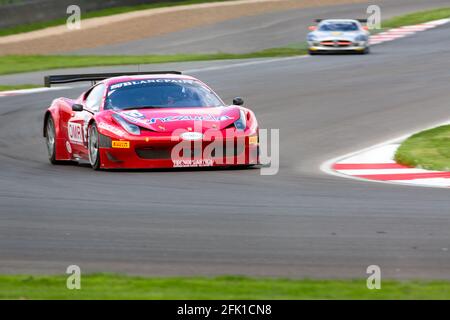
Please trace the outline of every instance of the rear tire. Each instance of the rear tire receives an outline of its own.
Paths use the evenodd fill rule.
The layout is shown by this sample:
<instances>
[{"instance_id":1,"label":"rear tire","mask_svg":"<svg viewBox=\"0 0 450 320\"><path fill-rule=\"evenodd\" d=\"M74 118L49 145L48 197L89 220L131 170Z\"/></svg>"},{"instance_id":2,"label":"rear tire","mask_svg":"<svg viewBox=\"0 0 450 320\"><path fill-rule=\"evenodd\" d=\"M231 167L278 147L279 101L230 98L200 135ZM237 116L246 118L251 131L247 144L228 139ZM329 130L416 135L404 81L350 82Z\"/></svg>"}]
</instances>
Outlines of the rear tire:
<instances>
[{"instance_id":1,"label":"rear tire","mask_svg":"<svg viewBox=\"0 0 450 320\"><path fill-rule=\"evenodd\" d=\"M309 55L317 55L318 53L316 51L308 50Z\"/></svg>"},{"instance_id":2,"label":"rear tire","mask_svg":"<svg viewBox=\"0 0 450 320\"><path fill-rule=\"evenodd\" d=\"M56 160L56 138L55 127L54 122L52 116L48 116L45 127L45 135L48 154L49 162L54 165L59 164L60 162Z\"/></svg>"},{"instance_id":3,"label":"rear tire","mask_svg":"<svg viewBox=\"0 0 450 320\"><path fill-rule=\"evenodd\" d=\"M94 170L99 170L100 168L101 161L100 160L99 137L97 126L94 122L93 124L89 126L88 133L88 147L89 161L91 165Z\"/></svg>"}]
</instances>

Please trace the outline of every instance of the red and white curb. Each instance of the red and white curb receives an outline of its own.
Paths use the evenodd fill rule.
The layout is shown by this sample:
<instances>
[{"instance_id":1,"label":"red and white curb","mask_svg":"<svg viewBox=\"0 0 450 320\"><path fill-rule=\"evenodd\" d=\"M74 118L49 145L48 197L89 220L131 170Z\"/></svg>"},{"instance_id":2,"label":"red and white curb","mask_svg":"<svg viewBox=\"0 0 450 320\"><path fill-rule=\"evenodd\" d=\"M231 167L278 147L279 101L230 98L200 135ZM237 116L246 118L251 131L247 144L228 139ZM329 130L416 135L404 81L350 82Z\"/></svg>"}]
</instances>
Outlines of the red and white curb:
<instances>
[{"instance_id":1,"label":"red and white curb","mask_svg":"<svg viewBox=\"0 0 450 320\"><path fill-rule=\"evenodd\" d=\"M430 29L443 25L450 22L450 19L442 19L415 25L405 26L388 30L387 31L372 35L370 38L370 44L373 45L394 40L397 39L406 37L414 34L418 32L424 31Z\"/></svg>"},{"instance_id":2,"label":"red and white curb","mask_svg":"<svg viewBox=\"0 0 450 320\"><path fill-rule=\"evenodd\" d=\"M327 161L321 166L321 170L329 174L358 180L385 183L432 187L450 187L450 172L428 170L406 166L396 163L394 159L395 153L402 141L409 137L408 135L390 141ZM446 123L437 125L444 125L450 123ZM435 126L426 129L435 127Z\"/></svg>"}]
</instances>

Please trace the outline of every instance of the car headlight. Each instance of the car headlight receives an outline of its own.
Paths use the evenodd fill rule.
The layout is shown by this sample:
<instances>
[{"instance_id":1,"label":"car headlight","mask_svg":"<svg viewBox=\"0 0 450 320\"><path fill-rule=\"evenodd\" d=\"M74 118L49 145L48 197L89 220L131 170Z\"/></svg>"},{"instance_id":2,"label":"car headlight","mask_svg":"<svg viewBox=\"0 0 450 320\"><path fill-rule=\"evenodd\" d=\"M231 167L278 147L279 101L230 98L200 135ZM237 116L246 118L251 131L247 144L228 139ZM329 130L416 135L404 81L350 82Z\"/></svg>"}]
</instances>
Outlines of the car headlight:
<instances>
[{"instance_id":1,"label":"car headlight","mask_svg":"<svg viewBox=\"0 0 450 320\"><path fill-rule=\"evenodd\" d=\"M307 39L307 41L315 41L317 40L317 36L316 36L313 34L308 34Z\"/></svg>"},{"instance_id":2,"label":"car headlight","mask_svg":"<svg viewBox=\"0 0 450 320\"><path fill-rule=\"evenodd\" d=\"M366 41L368 40L368 37L365 35L358 35L355 39L355 41L361 41L359 42Z\"/></svg>"},{"instance_id":3,"label":"car headlight","mask_svg":"<svg viewBox=\"0 0 450 320\"><path fill-rule=\"evenodd\" d=\"M135 135L140 135L140 129L139 127L135 125L130 123L123 118L119 115L117 114L113 114L112 116L117 123L119 124L128 132Z\"/></svg>"},{"instance_id":4,"label":"car headlight","mask_svg":"<svg viewBox=\"0 0 450 320\"><path fill-rule=\"evenodd\" d=\"M240 110L240 118L234 122L234 125L237 130L245 130L245 129L247 125L246 120L246 116L244 111L242 110Z\"/></svg>"}]
</instances>

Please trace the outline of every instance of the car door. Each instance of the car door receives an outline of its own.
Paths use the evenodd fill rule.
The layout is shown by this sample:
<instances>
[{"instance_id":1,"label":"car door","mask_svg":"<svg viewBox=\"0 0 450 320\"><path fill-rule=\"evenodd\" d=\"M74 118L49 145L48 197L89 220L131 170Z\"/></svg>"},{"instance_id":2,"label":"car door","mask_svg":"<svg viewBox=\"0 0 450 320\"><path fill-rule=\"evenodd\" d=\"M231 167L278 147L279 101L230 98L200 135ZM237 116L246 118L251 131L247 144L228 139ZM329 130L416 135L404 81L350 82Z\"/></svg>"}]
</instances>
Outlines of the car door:
<instances>
[{"instance_id":1,"label":"car door","mask_svg":"<svg viewBox=\"0 0 450 320\"><path fill-rule=\"evenodd\" d=\"M73 112L68 123L68 135L74 157L82 158L86 159L88 154L87 145L88 141L87 137L88 131L88 124L95 114L100 111L106 86L102 83L93 87L85 93L82 103L83 105L83 111L77 112Z\"/></svg>"}]
</instances>

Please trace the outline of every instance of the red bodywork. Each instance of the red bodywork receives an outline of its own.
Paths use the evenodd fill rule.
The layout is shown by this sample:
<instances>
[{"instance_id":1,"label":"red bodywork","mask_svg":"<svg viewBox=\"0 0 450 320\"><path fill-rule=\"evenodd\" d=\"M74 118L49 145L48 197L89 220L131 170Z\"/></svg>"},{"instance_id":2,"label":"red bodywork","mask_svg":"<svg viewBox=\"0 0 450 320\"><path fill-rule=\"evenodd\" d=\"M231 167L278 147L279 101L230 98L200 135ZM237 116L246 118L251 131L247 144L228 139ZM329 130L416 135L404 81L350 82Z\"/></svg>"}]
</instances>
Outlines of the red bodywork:
<instances>
[{"instance_id":1,"label":"red bodywork","mask_svg":"<svg viewBox=\"0 0 450 320\"><path fill-rule=\"evenodd\" d=\"M143 76L125 76L106 79L94 85L105 84L100 110L93 112L86 107L86 100L93 87L81 94L78 99L56 98L45 114L45 121L52 116L55 126L55 157L57 161L72 160L88 160L88 128L95 123L100 135L100 169L127 168L160 168L250 165L258 164L258 125L254 113L250 110L241 106L235 106L207 108L175 108L141 109L122 111L104 110L105 98L109 86L121 82L148 79L188 79L196 81L207 87L204 83L192 77L183 75L147 75ZM140 127L140 135L130 134L111 116L117 112L129 122ZM198 141L185 141L179 136L186 132L202 133L203 137ZM246 129L237 131L233 123L240 118L242 110L246 118ZM71 110L74 104L83 104L84 110L78 112ZM185 149L174 156L172 153L176 145L179 150L180 142ZM176 121L169 121L175 117Z\"/></svg>"}]
</instances>

